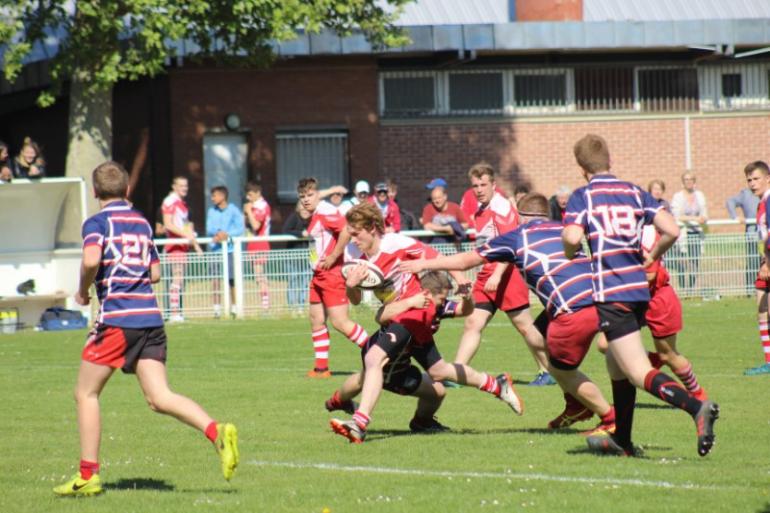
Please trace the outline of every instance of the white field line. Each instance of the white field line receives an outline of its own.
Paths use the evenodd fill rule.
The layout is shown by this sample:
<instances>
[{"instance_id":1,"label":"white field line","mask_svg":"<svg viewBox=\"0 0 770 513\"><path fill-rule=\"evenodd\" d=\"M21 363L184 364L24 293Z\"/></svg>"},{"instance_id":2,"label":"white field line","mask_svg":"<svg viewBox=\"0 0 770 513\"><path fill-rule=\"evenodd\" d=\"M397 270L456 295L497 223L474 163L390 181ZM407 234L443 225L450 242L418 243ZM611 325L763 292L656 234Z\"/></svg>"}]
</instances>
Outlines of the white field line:
<instances>
[{"instance_id":1,"label":"white field line","mask_svg":"<svg viewBox=\"0 0 770 513\"><path fill-rule=\"evenodd\" d=\"M627 479L592 477L566 476L536 473L491 472L426 470L422 469L408 469L389 467L355 466L340 465L332 463L310 463L279 461L248 460L247 464L256 466L298 469L311 469L341 472L404 475L422 477L441 477L452 478L511 479L596 485L632 486L682 490L727 490L748 489L745 487L705 485L690 483L677 483L665 481L653 481L641 479Z\"/></svg>"}]
</instances>

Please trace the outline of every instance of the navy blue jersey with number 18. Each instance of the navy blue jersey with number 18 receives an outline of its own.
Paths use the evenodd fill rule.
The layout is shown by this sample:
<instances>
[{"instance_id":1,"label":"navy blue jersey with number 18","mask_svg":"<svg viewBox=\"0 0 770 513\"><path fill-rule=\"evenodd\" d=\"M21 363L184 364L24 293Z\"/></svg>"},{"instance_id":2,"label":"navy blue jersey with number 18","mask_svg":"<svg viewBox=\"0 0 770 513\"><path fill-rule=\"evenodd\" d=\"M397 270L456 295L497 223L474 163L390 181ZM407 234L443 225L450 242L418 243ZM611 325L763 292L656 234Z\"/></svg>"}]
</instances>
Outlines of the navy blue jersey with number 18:
<instances>
[{"instance_id":1,"label":"navy blue jersey with number 18","mask_svg":"<svg viewBox=\"0 0 770 513\"><path fill-rule=\"evenodd\" d=\"M586 235L591 253L591 261L593 276L594 301L598 303L615 302L647 302L650 298L648 284L643 266L643 258L641 250L641 236L643 225L652 224L655 215L663 207L647 193L634 184L619 180L610 173L592 176L588 185L575 190L568 201L564 221L565 225L576 225L581 227Z\"/></svg>"}]
</instances>

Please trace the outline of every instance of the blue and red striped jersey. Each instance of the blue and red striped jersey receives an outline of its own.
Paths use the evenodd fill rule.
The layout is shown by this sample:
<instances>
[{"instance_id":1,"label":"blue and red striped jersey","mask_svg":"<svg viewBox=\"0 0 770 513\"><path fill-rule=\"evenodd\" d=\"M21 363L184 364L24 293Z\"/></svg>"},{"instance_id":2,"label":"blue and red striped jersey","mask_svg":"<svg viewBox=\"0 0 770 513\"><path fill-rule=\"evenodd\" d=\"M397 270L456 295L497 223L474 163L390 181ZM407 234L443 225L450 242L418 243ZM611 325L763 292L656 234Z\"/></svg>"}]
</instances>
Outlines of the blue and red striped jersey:
<instances>
[{"instance_id":1,"label":"blue and red striped jersey","mask_svg":"<svg viewBox=\"0 0 770 513\"><path fill-rule=\"evenodd\" d=\"M150 281L150 266L159 262L158 253L153 241L151 227L145 218L125 201L117 201L110 203L98 213L86 220L82 227L83 247L98 246L102 252L102 258L95 280L98 298L100 305L97 322L106 325L128 328L147 328L163 326L163 321Z\"/></svg>"},{"instance_id":2,"label":"blue and red striped jersey","mask_svg":"<svg viewBox=\"0 0 770 513\"><path fill-rule=\"evenodd\" d=\"M644 269L641 248L641 235L643 226L652 223L655 216L663 207L646 192L634 184L619 180L610 173L592 176L588 185L575 190L569 199L564 220L565 225L578 225L584 230L590 247L595 302L645 302L650 300L649 290Z\"/></svg>"},{"instance_id":3,"label":"blue and red striped jersey","mask_svg":"<svg viewBox=\"0 0 770 513\"><path fill-rule=\"evenodd\" d=\"M593 304L592 272L589 258L581 251L571 260L566 257L561 237L563 227L561 223L542 219L531 221L507 233L494 238L476 250L487 262L509 262L516 266L521 272L529 288L536 294L552 319L562 313L571 313Z\"/></svg>"}]
</instances>

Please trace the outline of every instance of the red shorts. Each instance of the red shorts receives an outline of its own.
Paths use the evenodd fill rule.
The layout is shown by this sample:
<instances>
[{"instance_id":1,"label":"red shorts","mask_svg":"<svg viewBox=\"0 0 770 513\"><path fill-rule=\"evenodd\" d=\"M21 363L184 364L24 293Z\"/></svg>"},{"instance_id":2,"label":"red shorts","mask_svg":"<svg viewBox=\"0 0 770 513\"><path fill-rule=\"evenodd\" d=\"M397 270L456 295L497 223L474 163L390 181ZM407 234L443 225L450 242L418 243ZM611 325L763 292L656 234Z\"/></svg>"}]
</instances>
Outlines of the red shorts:
<instances>
[{"instance_id":1,"label":"red shorts","mask_svg":"<svg viewBox=\"0 0 770 513\"><path fill-rule=\"evenodd\" d=\"M186 250L182 250L166 251L166 261L174 265L185 265L187 262L188 251Z\"/></svg>"},{"instance_id":2,"label":"red shorts","mask_svg":"<svg viewBox=\"0 0 770 513\"><path fill-rule=\"evenodd\" d=\"M134 373L137 361L141 359L153 359L165 363L166 359L167 343L166 335L163 327L145 328L140 329L116 327L98 324L89 333L86 344L82 352L82 359L95 364L108 366L112 368L121 368L124 373Z\"/></svg>"},{"instance_id":3,"label":"red shorts","mask_svg":"<svg viewBox=\"0 0 770 513\"><path fill-rule=\"evenodd\" d=\"M681 331L683 327L681 304L674 290L670 285L666 285L655 290L652 295L645 317L646 322L654 338L661 339L677 333Z\"/></svg>"},{"instance_id":4,"label":"red shorts","mask_svg":"<svg viewBox=\"0 0 770 513\"><path fill-rule=\"evenodd\" d=\"M565 370L572 370L578 367L586 355L595 336L599 331L599 317L595 306L590 306L569 314L564 313L549 321L546 342L550 362L554 367Z\"/></svg>"},{"instance_id":5,"label":"red shorts","mask_svg":"<svg viewBox=\"0 0 770 513\"><path fill-rule=\"evenodd\" d=\"M258 254L253 257L251 261L252 261L254 265L264 265L267 261L268 254L267 253L270 249L269 243L265 242L258 242L256 241L247 243L246 251L251 253L254 252L258 252Z\"/></svg>"},{"instance_id":6,"label":"red shorts","mask_svg":"<svg viewBox=\"0 0 770 513\"><path fill-rule=\"evenodd\" d=\"M760 291L764 291L765 292L770 290L770 284L767 280L762 280L758 275L755 281L755 289Z\"/></svg>"},{"instance_id":7,"label":"red shorts","mask_svg":"<svg viewBox=\"0 0 770 513\"><path fill-rule=\"evenodd\" d=\"M529 307L529 291L518 270L511 264L503 275L495 293L489 293L484 291L484 286L490 274L482 273L477 277L472 290L472 298L477 308L480 308L495 313L496 308L507 312Z\"/></svg>"},{"instance_id":8,"label":"red shorts","mask_svg":"<svg viewBox=\"0 0 770 513\"><path fill-rule=\"evenodd\" d=\"M311 280L309 287L309 301L311 304L316 303L321 303L326 307L333 307L343 305L347 305L349 302L346 293L345 281L341 273L340 267L338 266L324 271L315 271Z\"/></svg>"}]
</instances>

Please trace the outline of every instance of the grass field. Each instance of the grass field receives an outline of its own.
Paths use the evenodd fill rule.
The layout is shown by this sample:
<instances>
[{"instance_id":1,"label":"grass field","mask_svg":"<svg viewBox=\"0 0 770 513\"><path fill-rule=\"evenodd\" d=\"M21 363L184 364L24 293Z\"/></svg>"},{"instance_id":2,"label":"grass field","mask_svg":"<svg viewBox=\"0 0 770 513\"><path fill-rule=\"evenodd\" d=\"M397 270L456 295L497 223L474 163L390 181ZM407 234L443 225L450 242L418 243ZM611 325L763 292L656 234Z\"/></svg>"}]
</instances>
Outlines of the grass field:
<instances>
[{"instance_id":1,"label":"grass field","mask_svg":"<svg viewBox=\"0 0 770 513\"><path fill-rule=\"evenodd\" d=\"M216 511L315 512L454 512L487 511L600 512L770 511L770 376L745 378L742 369L761 363L752 301L727 299L719 302L687 302L680 348L692 361L700 380L721 407L722 417L716 426L717 445L707 458L697 456L692 420L640 391L635 420L635 442L646 450L643 458L609 458L589 454L577 429L558 433L545 430L546 422L562 410L562 396L556 387L533 388L517 385L528 409L523 417L516 417L505 404L471 388L451 389L438 417L453 431L431 436L410 435L408 428L415 400L385 393L376 410L366 443L358 447L331 433L323 403L348 372L359 369L357 353L349 342L334 334L331 367L340 373L327 381L312 381L303 376L312 363L307 320L187 323L168 327L170 343L169 374L173 389L196 399L216 418L234 422L240 431L241 465L230 485L222 479L214 450L202 435L179 423L148 410L133 377L116 374L102 396L103 432L101 474L108 492L99 498L75 500L56 499L50 489L76 471L78 452L76 419L72 393L85 332L25 333L0 336L0 383L4 394L0 512L164 512ZM521 382L533 378L534 364L520 339L500 316L487 330L474 367L496 373L508 370ZM446 321L436 339L445 357L453 357L462 327L461 321ZM599 353L593 351L584 367L609 396L609 385ZM355 315L371 330L371 313L361 309ZM576 426L587 430L596 419Z\"/></svg>"}]
</instances>

